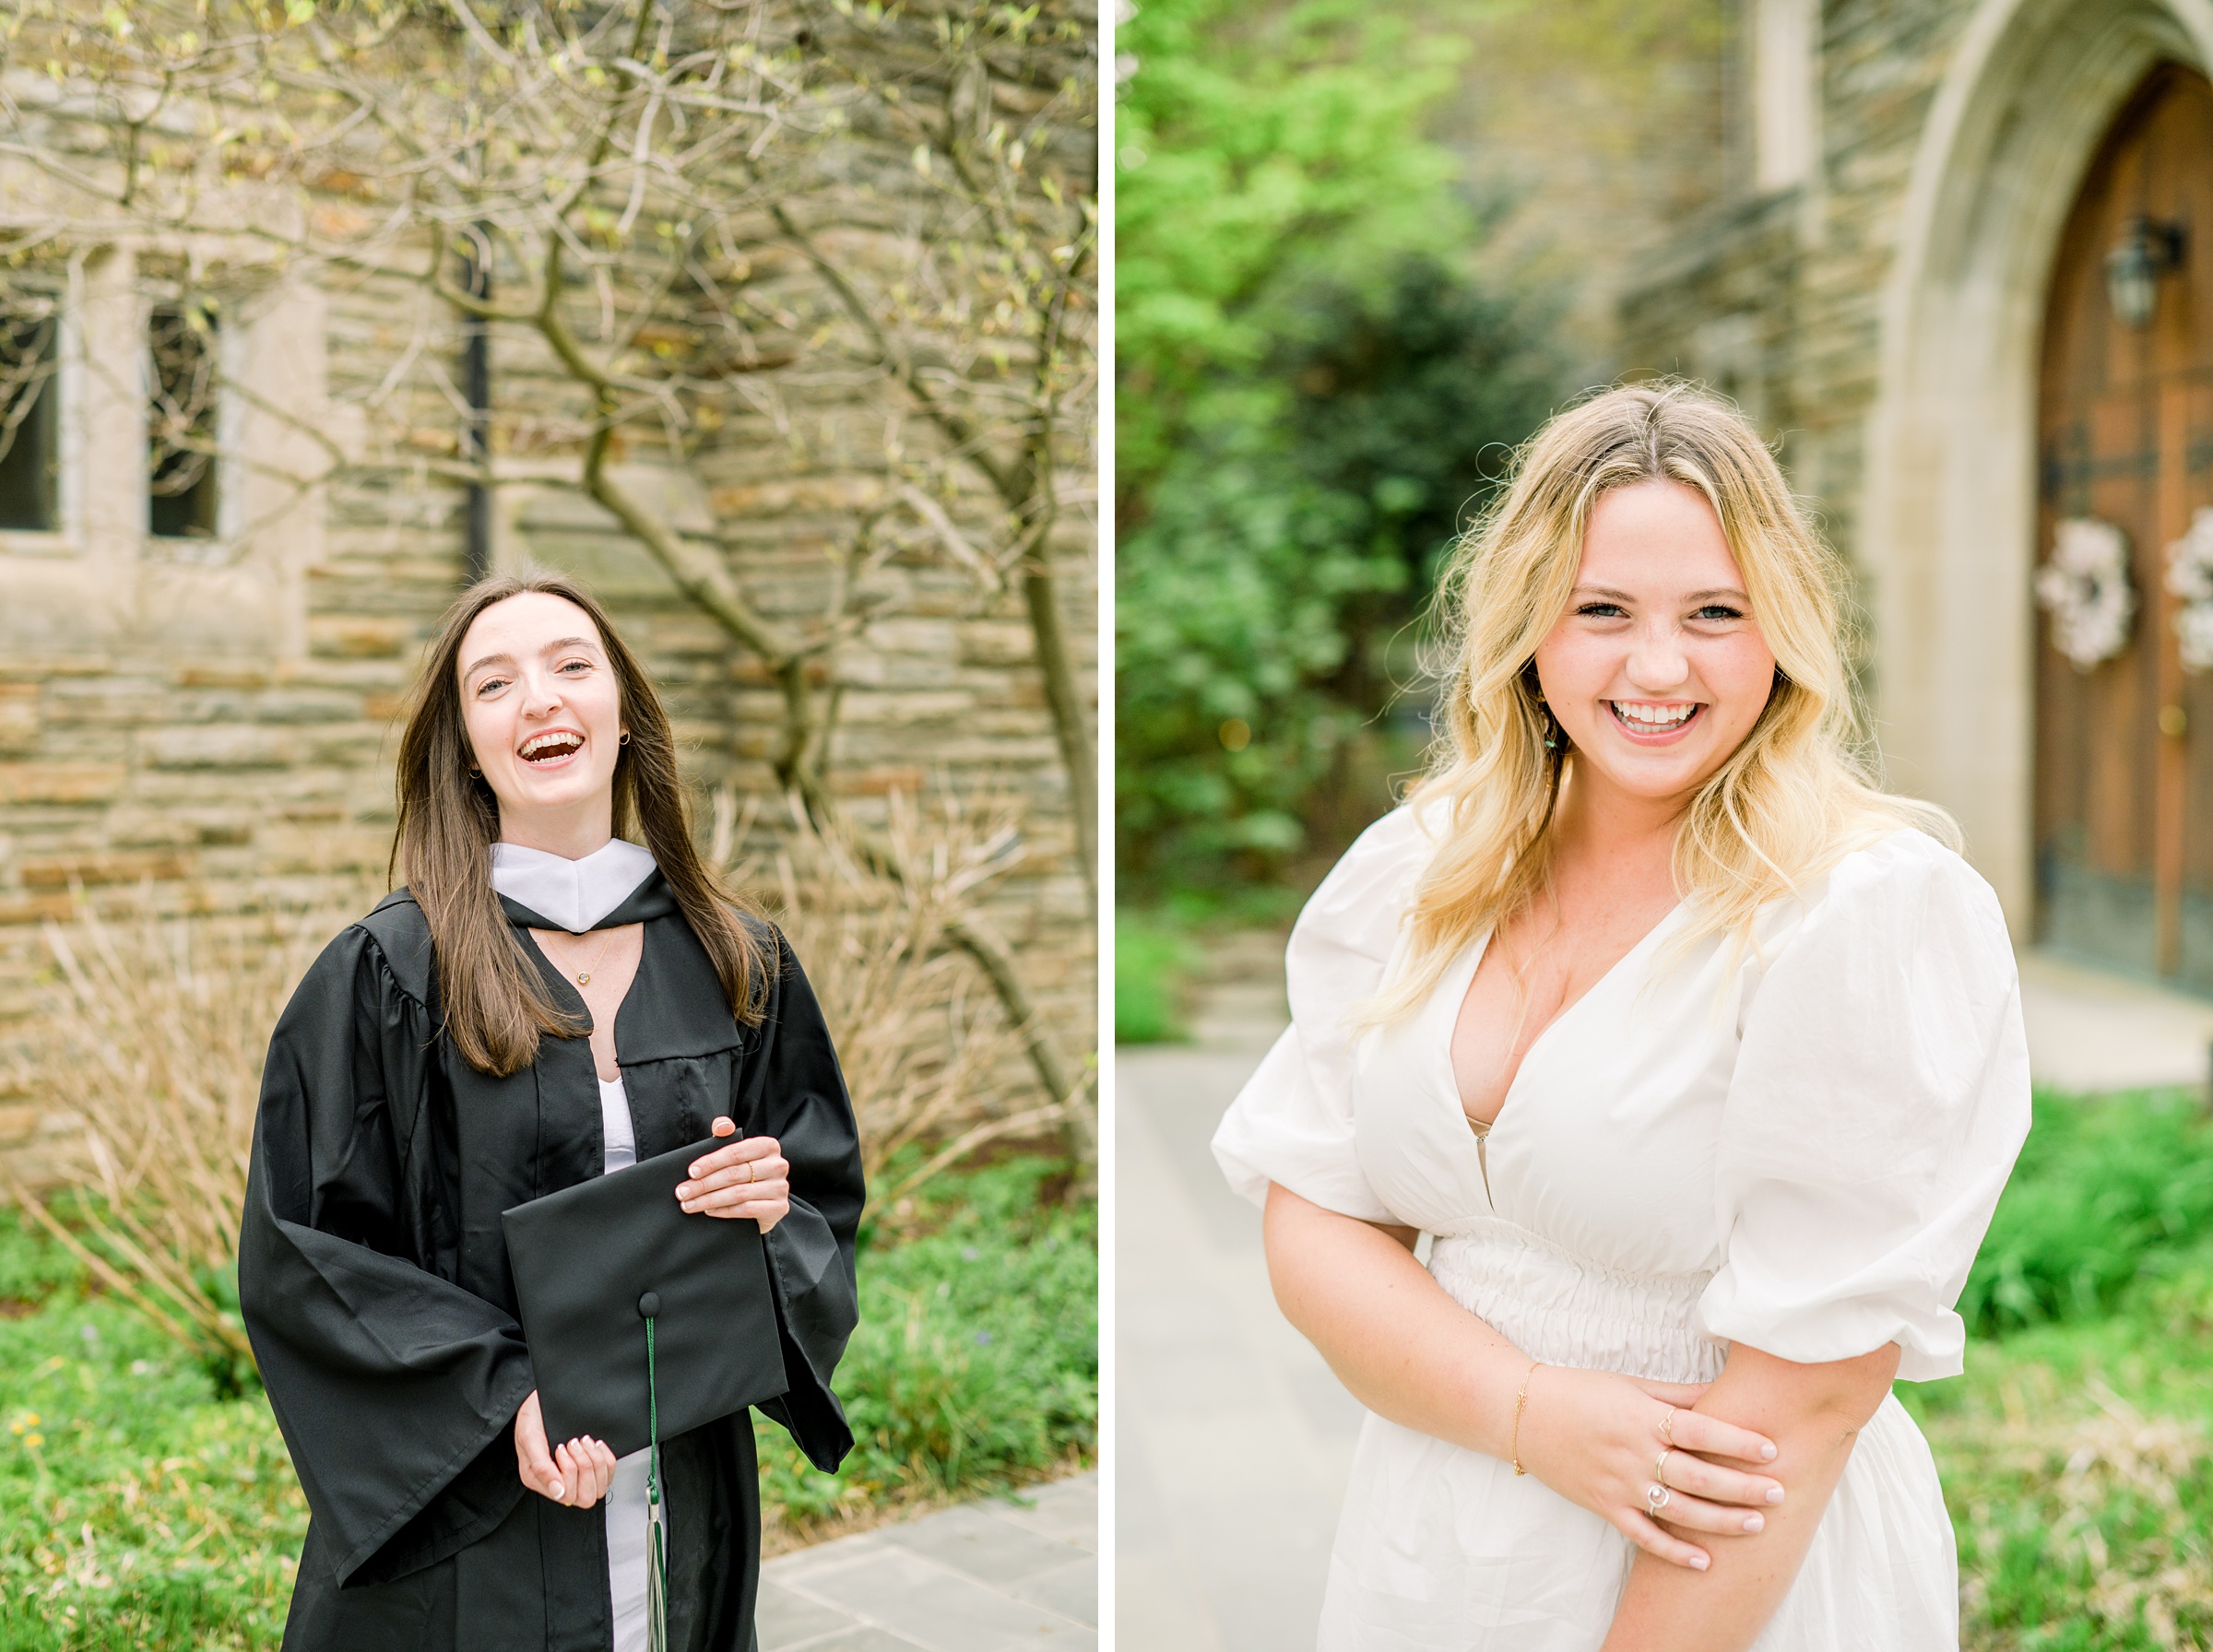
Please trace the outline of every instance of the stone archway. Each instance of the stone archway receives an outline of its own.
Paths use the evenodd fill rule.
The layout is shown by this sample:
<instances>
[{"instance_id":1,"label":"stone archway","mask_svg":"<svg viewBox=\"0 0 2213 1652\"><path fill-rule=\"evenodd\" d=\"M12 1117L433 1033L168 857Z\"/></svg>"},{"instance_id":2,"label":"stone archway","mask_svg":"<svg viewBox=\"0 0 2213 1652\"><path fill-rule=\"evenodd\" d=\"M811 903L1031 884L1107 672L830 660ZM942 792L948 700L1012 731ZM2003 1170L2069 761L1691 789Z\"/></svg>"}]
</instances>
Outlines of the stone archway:
<instances>
[{"instance_id":1,"label":"stone archway","mask_svg":"<svg viewBox=\"0 0 2213 1652\"><path fill-rule=\"evenodd\" d=\"M2061 230L2093 153L2122 104L2159 61L2213 64L2213 4L2207 0L1984 0L1969 19L1923 128L1880 311L1877 395L1868 429L1864 505L1858 542L1875 629L1872 708L1890 785L1947 806L1965 828L1971 857L1997 889L2017 936L2028 936L2033 910L2033 620L2030 596L2036 525L2036 409L2044 298Z\"/></svg>"}]
</instances>

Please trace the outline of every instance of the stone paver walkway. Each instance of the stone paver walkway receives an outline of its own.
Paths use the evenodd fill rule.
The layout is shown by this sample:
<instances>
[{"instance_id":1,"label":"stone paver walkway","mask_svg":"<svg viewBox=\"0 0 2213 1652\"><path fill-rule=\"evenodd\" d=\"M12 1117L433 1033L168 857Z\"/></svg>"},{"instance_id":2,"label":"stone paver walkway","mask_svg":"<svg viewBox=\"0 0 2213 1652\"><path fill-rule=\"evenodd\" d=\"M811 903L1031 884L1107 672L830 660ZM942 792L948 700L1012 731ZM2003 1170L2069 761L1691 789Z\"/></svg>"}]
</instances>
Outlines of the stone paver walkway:
<instances>
[{"instance_id":1,"label":"stone paver walkway","mask_svg":"<svg viewBox=\"0 0 2213 1652\"><path fill-rule=\"evenodd\" d=\"M1028 1489L1012 1496L964 1505L776 1557L764 1564L757 1617L760 1652L1015 1652L1018 1648L1087 1649L1096 1647L1098 1480L1095 1471Z\"/></svg>"}]
</instances>

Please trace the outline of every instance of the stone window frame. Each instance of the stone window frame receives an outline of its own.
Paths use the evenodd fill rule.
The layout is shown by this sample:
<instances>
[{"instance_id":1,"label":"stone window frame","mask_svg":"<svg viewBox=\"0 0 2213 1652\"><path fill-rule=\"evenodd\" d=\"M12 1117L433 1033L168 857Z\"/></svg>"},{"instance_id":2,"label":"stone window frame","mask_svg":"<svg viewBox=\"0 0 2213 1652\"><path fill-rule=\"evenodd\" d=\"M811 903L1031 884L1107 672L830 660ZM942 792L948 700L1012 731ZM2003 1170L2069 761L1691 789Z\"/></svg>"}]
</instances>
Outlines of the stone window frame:
<instances>
[{"instance_id":1,"label":"stone window frame","mask_svg":"<svg viewBox=\"0 0 2213 1652\"><path fill-rule=\"evenodd\" d=\"M0 530L0 585L65 604L77 590L89 609L110 613L127 628L178 606L198 617L180 629L178 645L185 653L250 653L277 660L298 660L306 653L306 570L323 558L325 479L333 466L325 445L310 434L327 423L327 338L321 289L242 261L235 324L218 332L220 394L216 413L219 466L216 534L206 539L155 536L148 518L147 376L152 370L148 331L156 301L138 278L139 254L177 263L207 247L117 242L72 255L61 289L58 525L52 530ZM235 645L222 634L224 612L240 613Z\"/></svg>"}]
</instances>

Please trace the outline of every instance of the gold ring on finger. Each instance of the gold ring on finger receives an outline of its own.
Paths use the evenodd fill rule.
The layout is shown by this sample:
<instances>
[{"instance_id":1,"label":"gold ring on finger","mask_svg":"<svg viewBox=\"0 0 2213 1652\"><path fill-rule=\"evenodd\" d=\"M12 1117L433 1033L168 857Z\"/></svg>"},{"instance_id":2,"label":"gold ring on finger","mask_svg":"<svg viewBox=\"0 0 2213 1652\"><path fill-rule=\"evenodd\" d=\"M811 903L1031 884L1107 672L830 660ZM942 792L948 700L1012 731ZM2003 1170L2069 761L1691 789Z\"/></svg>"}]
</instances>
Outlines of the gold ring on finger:
<instances>
[{"instance_id":1,"label":"gold ring on finger","mask_svg":"<svg viewBox=\"0 0 2213 1652\"><path fill-rule=\"evenodd\" d=\"M750 1160L747 1163L748 1174L747 1185L751 1185L757 1178L757 1162Z\"/></svg>"},{"instance_id":2,"label":"gold ring on finger","mask_svg":"<svg viewBox=\"0 0 2213 1652\"><path fill-rule=\"evenodd\" d=\"M1645 1500L1649 1513L1655 1516L1667 1505L1671 1499L1669 1488L1658 1483L1648 1486L1645 1495Z\"/></svg>"},{"instance_id":3,"label":"gold ring on finger","mask_svg":"<svg viewBox=\"0 0 2213 1652\"><path fill-rule=\"evenodd\" d=\"M1663 1469L1665 1458L1672 1454L1674 1448L1670 1447L1663 1451L1656 1459L1652 1480L1665 1489L1666 1485L1663 1474Z\"/></svg>"},{"instance_id":4,"label":"gold ring on finger","mask_svg":"<svg viewBox=\"0 0 2213 1652\"><path fill-rule=\"evenodd\" d=\"M1675 1448L1672 1438L1672 1420L1678 1408L1670 1406L1657 1426L1658 1436L1671 1448Z\"/></svg>"}]
</instances>

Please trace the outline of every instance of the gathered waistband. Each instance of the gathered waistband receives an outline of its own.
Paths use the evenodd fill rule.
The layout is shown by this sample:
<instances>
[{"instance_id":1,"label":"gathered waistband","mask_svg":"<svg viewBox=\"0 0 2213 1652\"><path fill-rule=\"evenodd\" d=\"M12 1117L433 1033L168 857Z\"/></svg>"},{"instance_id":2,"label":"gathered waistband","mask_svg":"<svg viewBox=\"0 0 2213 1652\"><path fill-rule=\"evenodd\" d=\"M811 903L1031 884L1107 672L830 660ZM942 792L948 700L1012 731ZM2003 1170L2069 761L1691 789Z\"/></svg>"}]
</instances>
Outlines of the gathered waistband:
<instances>
[{"instance_id":1,"label":"gathered waistband","mask_svg":"<svg viewBox=\"0 0 2213 1652\"><path fill-rule=\"evenodd\" d=\"M1698 1330L1695 1309L1712 1274L1642 1275L1622 1273L1590 1265L1504 1226L1471 1234L1436 1238L1428 1269L1450 1296L1511 1340L1532 1359L1579 1368L1613 1371L1657 1381L1705 1384L1719 1376L1729 1345Z\"/></svg>"}]
</instances>

